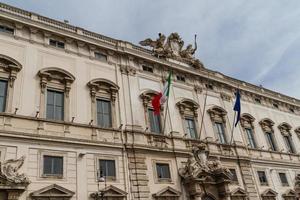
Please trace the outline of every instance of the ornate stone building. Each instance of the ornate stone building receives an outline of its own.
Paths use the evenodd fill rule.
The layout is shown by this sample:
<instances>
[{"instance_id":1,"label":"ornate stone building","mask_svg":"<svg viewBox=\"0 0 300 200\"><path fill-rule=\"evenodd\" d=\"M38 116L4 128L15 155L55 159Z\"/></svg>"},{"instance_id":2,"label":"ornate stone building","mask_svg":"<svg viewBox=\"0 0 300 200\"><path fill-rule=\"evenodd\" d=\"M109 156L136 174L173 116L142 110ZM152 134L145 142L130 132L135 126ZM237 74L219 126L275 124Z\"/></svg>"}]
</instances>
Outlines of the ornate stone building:
<instances>
[{"instance_id":1,"label":"ornate stone building","mask_svg":"<svg viewBox=\"0 0 300 200\"><path fill-rule=\"evenodd\" d=\"M276 92L228 77L220 73L208 69L194 56L197 46L185 44L176 32L167 37L161 33L157 40L147 39L139 43L149 49L123 41L118 40L1 3L0 8L0 189L0 200L91 200L95 199L142 200L202 200L274 200L297 199L300 193L300 101ZM172 71L172 83L169 101L169 110L164 106L160 115L154 115L151 101L154 95L161 91L169 71ZM234 95L237 88L241 90L242 102L241 122L233 129L233 113ZM231 130L234 138L231 143Z\"/></svg>"}]
</instances>

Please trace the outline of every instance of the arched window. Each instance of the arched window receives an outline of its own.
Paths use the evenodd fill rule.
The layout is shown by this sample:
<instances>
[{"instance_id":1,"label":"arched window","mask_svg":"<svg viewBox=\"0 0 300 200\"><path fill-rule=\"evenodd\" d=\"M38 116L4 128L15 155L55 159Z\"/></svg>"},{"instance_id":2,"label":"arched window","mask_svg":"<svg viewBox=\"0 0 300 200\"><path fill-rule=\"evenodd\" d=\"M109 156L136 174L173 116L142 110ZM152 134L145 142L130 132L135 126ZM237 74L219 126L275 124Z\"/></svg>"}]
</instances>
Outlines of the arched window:
<instances>
[{"instance_id":1,"label":"arched window","mask_svg":"<svg viewBox=\"0 0 300 200\"><path fill-rule=\"evenodd\" d=\"M185 133L189 137L194 139L198 138L197 130L199 130L198 125L198 114L197 109L198 111L199 106L195 101L188 99L184 99L176 103L176 104L179 110L182 120Z\"/></svg>"},{"instance_id":2,"label":"arched window","mask_svg":"<svg viewBox=\"0 0 300 200\"><path fill-rule=\"evenodd\" d=\"M229 143L228 142L228 140L226 132L226 117L227 113L223 108L216 106L214 106L208 110L208 112L212 121L213 125L214 125L214 129L217 136L218 141L223 144Z\"/></svg>"},{"instance_id":3,"label":"arched window","mask_svg":"<svg viewBox=\"0 0 300 200\"><path fill-rule=\"evenodd\" d=\"M74 82L75 78L72 74L62 69L53 67L51 68L45 68L40 70L38 74L40 78L41 92L40 112L40 116L45 117L51 120L60 120L69 121L69 112L70 102L69 93L71 89L71 84Z\"/></svg>"},{"instance_id":4,"label":"arched window","mask_svg":"<svg viewBox=\"0 0 300 200\"><path fill-rule=\"evenodd\" d=\"M161 111L160 114L156 115L152 106L151 102L154 96L158 94L157 92L152 90L150 90L143 92L140 96L140 97L143 103L144 110L145 116L146 126L149 127L151 132L159 134L162 134L163 124L162 125L163 117L163 107L161 107Z\"/></svg>"},{"instance_id":5,"label":"arched window","mask_svg":"<svg viewBox=\"0 0 300 200\"><path fill-rule=\"evenodd\" d=\"M272 120L265 118L266 119L262 119L259 123L260 124L262 129L265 134L268 146L269 146L269 150L275 151L279 150L278 149L275 138L274 133L273 127L274 123Z\"/></svg>"},{"instance_id":6,"label":"arched window","mask_svg":"<svg viewBox=\"0 0 300 200\"><path fill-rule=\"evenodd\" d=\"M241 125L243 128L245 135L247 139L247 145L251 148L257 148L257 146L255 138L254 126L253 123L255 120L253 116L249 114L246 113L241 115Z\"/></svg>"},{"instance_id":7,"label":"arched window","mask_svg":"<svg viewBox=\"0 0 300 200\"><path fill-rule=\"evenodd\" d=\"M0 112L11 112L12 110L12 102L14 86L14 82L17 77L17 74L22 68L21 64L14 59L4 55L0 54Z\"/></svg>"},{"instance_id":8,"label":"arched window","mask_svg":"<svg viewBox=\"0 0 300 200\"><path fill-rule=\"evenodd\" d=\"M286 146L287 152L290 153L295 153L295 149L294 144L292 140L292 135L290 131L292 127L287 123L284 122L282 123L278 126L278 128L280 131L283 137L284 142Z\"/></svg>"},{"instance_id":9,"label":"arched window","mask_svg":"<svg viewBox=\"0 0 300 200\"><path fill-rule=\"evenodd\" d=\"M109 80L98 78L100 79L95 79L91 80L88 84L88 86L90 89L90 93L92 102L92 106L91 110L92 114L92 120L97 122L97 125L104 128L116 127L117 126L116 121L116 99L119 88L116 84Z\"/></svg>"}]
</instances>

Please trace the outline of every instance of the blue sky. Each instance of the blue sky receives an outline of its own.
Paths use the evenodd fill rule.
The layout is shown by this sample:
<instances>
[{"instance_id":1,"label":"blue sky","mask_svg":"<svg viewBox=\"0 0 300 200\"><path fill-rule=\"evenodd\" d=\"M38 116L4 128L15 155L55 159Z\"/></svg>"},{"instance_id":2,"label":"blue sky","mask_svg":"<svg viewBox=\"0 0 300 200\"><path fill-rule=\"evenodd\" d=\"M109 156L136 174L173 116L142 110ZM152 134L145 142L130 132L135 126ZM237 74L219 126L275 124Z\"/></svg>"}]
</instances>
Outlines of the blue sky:
<instances>
[{"instance_id":1,"label":"blue sky","mask_svg":"<svg viewBox=\"0 0 300 200\"><path fill-rule=\"evenodd\" d=\"M184 0L83 0L0 0L2 2L60 20L68 19L71 24L115 38L128 41L136 44L147 37L156 38L158 31L167 35L172 32L178 32L184 40L185 44L193 42L194 34L197 34L198 47L197 56L207 68L219 71L229 76L255 84L295 97L300 99L300 0L294 0Z\"/></svg>"}]
</instances>

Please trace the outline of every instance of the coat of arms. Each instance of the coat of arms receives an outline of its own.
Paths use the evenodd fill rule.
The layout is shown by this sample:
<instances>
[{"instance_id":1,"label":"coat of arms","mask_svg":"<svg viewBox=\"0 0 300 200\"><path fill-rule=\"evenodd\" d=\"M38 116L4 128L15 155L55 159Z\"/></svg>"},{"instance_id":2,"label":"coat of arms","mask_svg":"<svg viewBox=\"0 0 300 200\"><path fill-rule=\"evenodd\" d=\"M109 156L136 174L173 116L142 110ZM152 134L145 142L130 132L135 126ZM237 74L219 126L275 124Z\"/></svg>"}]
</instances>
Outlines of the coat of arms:
<instances>
[{"instance_id":1,"label":"coat of arms","mask_svg":"<svg viewBox=\"0 0 300 200\"><path fill-rule=\"evenodd\" d=\"M170 58L187 63L191 65L196 68L203 68L203 64L199 61L201 60L195 58L194 55L197 49L197 45L195 41L195 45L194 49L191 44L187 45L186 49L183 49L184 43L184 42L181 38L178 33L171 33L167 39L165 35L160 33L158 35L158 39L154 40L153 40L149 38L142 41L139 43L143 46L148 46L152 47L152 50L154 55L159 57Z\"/></svg>"}]
</instances>

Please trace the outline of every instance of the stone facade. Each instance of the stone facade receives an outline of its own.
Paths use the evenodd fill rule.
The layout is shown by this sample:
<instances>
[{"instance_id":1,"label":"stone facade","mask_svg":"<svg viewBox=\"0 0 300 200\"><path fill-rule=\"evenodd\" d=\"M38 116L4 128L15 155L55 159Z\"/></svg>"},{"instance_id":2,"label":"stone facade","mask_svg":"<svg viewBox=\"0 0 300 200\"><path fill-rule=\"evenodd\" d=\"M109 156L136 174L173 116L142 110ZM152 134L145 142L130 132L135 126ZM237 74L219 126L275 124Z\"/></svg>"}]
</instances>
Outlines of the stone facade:
<instances>
[{"instance_id":1,"label":"stone facade","mask_svg":"<svg viewBox=\"0 0 300 200\"><path fill-rule=\"evenodd\" d=\"M7 83L6 93L0 97L4 103L3 110L0 114L0 199L19 200L45 200L56 199L60 200L125 199L135 200L156 199L197 199L233 199L275 199L279 200L299 198L300 190L299 180L300 172L300 101L276 92L228 77L218 72L209 70L197 59L192 56L197 49L188 44L186 48L178 33L172 33L168 38L161 34L157 40L147 39L140 43L154 48L150 50L124 41L117 40L33 13L0 3L0 81ZM169 101L169 109L163 106L160 118L161 134L151 132L150 118L148 114L153 96L161 90L170 70L172 73L172 83ZM63 94L63 110L60 121L47 118L47 89L52 89ZM111 102L109 127L99 127L97 115L97 98ZM233 129L233 113L234 95L237 88L241 90L242 102L242 121ZM45 173L45 156L58 159L62 168L55 176ZM99 169L101 160L108 160L114 163L114 175L103 178ZM192 137L186 129L186 119L194 121L195 133ZM161 178L159 164L164 168L166 177ZM233 130L233 139L231 144L231 130Z\"/></svg>"}]
</instances>

